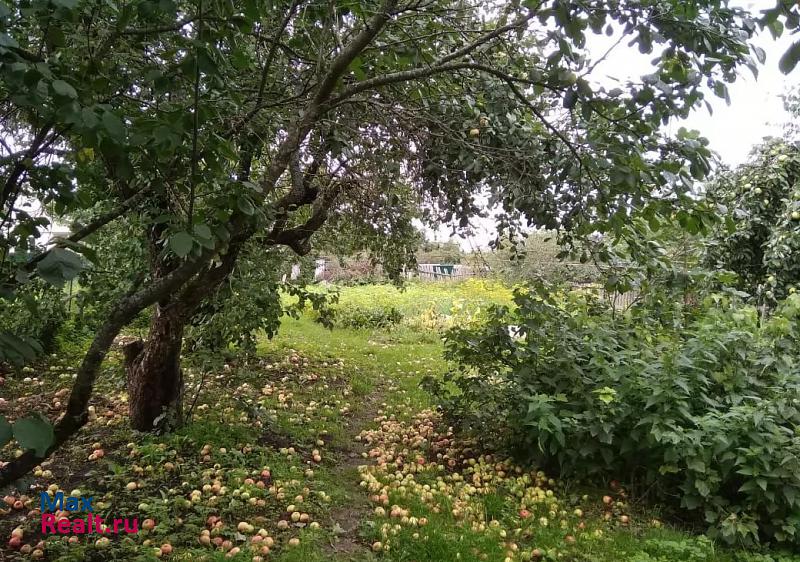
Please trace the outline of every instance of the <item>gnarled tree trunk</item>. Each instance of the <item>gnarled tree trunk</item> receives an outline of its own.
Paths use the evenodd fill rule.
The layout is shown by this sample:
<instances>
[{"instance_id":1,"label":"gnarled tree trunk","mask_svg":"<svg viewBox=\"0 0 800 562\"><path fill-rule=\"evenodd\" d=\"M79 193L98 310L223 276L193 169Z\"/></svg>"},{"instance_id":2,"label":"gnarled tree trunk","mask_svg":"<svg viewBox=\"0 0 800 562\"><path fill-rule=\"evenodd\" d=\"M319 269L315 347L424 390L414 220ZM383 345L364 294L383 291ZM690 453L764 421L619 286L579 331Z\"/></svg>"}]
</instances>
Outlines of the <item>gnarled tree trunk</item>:
<instances>
[{"instance_id":1,"label":"gnarled tree trunk","mask_svg":"<svg viewBox=\"0 0 800 562\"><path fill-rule=\"evenodd\" d=\"M129 402L130 424L135 429L143 431L152 431L156 429L169 430L179 426L183 420L182 404L183 394L183 380L180 365L180 358L185 322L185 317L177 306L156 306L151 322L147 341L138 340L126 345L125 356Z\"/></svg>"},{"instance_id":2,"label":"gnarled tree trunk","mask_svg":"<svg viewBox=\"0 0 800 562\"><path fill-rule=\"evenodd\" d=\"M124 350L129 402L130 423L133 428L141 431L170 430L181 425L183 421L183 410L182 406L184 386L180 362L184 328L203 301L210 296L231 273L242 245L252 232L246 229L230 241L227 253L222 257L221 262L200 272L184 288L181 292L168 301L158 303L155 307L146 341L137 340L126 345Z\"/></svg>"}]
</instances>

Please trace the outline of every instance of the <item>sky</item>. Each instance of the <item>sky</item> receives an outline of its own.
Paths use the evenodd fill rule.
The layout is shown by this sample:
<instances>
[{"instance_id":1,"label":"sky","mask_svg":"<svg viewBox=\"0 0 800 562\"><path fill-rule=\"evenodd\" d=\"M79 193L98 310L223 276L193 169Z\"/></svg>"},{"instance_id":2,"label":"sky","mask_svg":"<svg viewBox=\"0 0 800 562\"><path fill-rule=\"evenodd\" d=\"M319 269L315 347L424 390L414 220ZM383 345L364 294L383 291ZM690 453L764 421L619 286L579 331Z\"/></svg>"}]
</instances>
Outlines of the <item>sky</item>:
<instances>
[{"instance_id":1,"label":"sky","mask_svg":"<svg viewBox=\"0 0 800 562\"><path fill-rule=\"evenodd\" d=\"M676 119L664 129L669 133L676 133L680 127L699 130L710 142L710 148L718 154L721 161L732 168L745 162L752 147L768 136L780 136L785 122L789 121L789 115L785 112L781 98L793 86L800 85L800 67L787 77L778 70L778 60L792 42L799 37L786 34L774 41L769 32L762 32L752 42L766 51L766 63L761 65L757 81L749 70L744 70L733 84L728 84L731 105L710 93L707 98L713 109L712 114L703 106L694 110L687 119ZM641 55L635 46L628 48L624 40L592 74L599 82L636 79L653 71L648 61L654 55ZM428 233L429 238L439 241L451 240L459 243L464 251L476 247L485 248L494 235L492 220L477 220L472 223L474 234L466 239L450 236L452 228L445 226ZM615 35L610 38L602 35L590 37L587 43L595 58L600 57L616 40ZM773 2L742 0L731 3L752 10L758 10Z\"/></svg>"},{"instance_id":2,"label":"sky","mask_svg":"<svg viewBox=\"0 0 800 562\"><path fill-rule=\"evenodd\" d=\"M760 68L757 80L749 70L744 70L734 83L728 85L731 101L730 105L712 94L707 97L713 108L713 115L704 106L696 109L687 120L676 120L667 127L667 132L676 132L681 126L701 131L726 165L735 166L745 162L751 148L766 136L781 134L782 126L790 118L784 110L780 96L788 91L790 86L800 84L800 70L788 76L783 75L778 68L778 60L797 37L786 33L776 41L769 32L765 30L751 42L766 51L766 62ZM652 71L648 61L652 55L641 55L635 46L628 48L624 41L596 70L597 78L602 80L604 75L618 79L637 78ZM592 36L588 44L591 51L602 54L616 38L607 38L603 36ZM756 11L773 2L745 0L731 3Z\"/></svg>"}]
</instances>

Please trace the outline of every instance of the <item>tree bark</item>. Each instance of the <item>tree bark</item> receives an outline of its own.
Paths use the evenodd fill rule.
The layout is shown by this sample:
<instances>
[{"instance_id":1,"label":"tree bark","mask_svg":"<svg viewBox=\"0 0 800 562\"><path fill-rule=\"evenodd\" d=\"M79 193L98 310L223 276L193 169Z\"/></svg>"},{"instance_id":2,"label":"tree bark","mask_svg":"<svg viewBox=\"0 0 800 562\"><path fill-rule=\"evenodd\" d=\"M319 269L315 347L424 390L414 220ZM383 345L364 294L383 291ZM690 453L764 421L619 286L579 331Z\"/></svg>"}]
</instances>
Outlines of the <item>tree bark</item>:
<instances>
[{"instance_id":1,"label":"tree bark","mask_svg":"<svg viewBox=\"0 0 800 562\"><path fill-rule=\"evenodd\" d=\"M183 394L183 379L180 364L180 358L185 322L185 317L177 306L173 304L168 306L156 305L146 342L137 341L126 345L125 358L129 399L130 425L139 431L170 430L180 426L183 420L182 406Z\"/></svg>"},{"instance_id":2,"label":"tree bark","mask_svg":"<svg viewBox=\"0 0 800 562\"><path fill-rule=\"evenodd\" d=\"M198 273L177 295L156 305L149 329L147 341L135 340L124 347L131 426L139 431L172 430L183 423L183 405L184 383L180 366L183 335L185 327L204 300L230 275L243 244L253 232L247 228L238 236L231 240L227 251L218 265L209 267Z\"/></svg>"}]
</instances>

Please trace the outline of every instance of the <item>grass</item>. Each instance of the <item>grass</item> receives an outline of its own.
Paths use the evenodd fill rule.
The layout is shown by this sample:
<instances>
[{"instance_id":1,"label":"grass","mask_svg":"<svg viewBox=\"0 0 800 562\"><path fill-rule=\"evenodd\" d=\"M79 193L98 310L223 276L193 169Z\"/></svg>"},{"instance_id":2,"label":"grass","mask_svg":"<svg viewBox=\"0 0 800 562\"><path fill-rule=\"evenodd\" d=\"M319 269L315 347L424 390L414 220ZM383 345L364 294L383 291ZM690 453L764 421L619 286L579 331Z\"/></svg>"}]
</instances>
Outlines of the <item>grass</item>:
<instances>
[{"instance_id":1,"label":"grass","mask_svg":"<svg viewBox=\"0 0 800 562\"><path fill-rule=\"evenodd\" d=\"M326 330L310 316L285 320L278 335L260 342L257 358L204 364L187 357L185 374L191 394L203 379L192 421L172 435L145 435L127 429L124 378L116 351L106 363L93 403L94 416L80 436L39 469L24 493L13 492L14 499L29 498L26 509L4 508L0 514L0 535L5 543L13 528L22 527L29 552L6 548L0 552L0 560L30 559L39 545L48 560L269 560L285 562L409 562L561 560L576 562L799 562L800 558L784 555L727 550L705 538L656 520L656 513L638 506L617 491L584 490L537 475L536 467L517 467L501 458L491 459L441 426L430 398L418 385L424 375L441 376L447 368L435 327L423 329L429 310L436 310L439 319L477 310L492 302L507 303L508 289L467 283L414 285L402 294L392 287L342 289L340 302L352 307L394 303L403 314L403 325L394 327ZM112 536L108 545L97 543L97 536L81 537L73 544L39 534L36 494L52 485L94 496L100 514L154 519L155 528L127 536ZM9 376L3 393L11 398L2 413L12 418L38 408L54 418L63 408L63 389L69 385L76 359L52 356L29 372ZM230 542L226 551L201 544L203 533ZM268 554L258 552L267 539L251 542L259 529L274 542ZM15 454L11 445L0 451L0 459ZM209 524L209 515L222 518L220 528ZM606 493L614 496L611 507L601 501ZM102 458L88 459L97 448L104 450ZM239 522L254 526L252 531L238 529ZM293 522L294 512L309 519ZM161 545L173 547L168 555Z\"/></svg>"}]
</instances>

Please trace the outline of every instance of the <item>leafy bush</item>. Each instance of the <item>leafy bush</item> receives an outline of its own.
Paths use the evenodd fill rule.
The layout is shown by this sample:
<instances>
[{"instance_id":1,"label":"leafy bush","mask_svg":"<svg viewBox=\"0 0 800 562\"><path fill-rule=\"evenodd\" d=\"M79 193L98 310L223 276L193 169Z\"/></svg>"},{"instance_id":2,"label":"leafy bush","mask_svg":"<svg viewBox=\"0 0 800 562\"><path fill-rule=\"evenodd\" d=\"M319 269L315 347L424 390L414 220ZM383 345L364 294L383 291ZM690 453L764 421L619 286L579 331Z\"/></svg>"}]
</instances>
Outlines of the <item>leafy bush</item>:
<instances>
[{"instance_id":1,"label":"leafy bush","mask_svg":"<svg viewBox=\"0 0 800 562\"><path fill-rule=\"evenodd\" d=\"M650 539L643 542L643 552L635 555L629 562L669 562L673 561L692 562L710 562L716 559L712 541L702 536L693 539L673 540L664 540Z\"/></svg>"},{"instance_id":2,"label":"leafy bush","mask_svg":"<svg viewBox=\"0 0 800 562\"><path fill-rule=\"evenodd\" d=\"M0 299L0 336L22 339L23 349L30 347L32 353L24 352L20 355L11 351L20 347L3 347L9 354L7 361L19 364L24 364L34 359L36 353L53 351L57 345L56 336L67 315L66 295L62 289L49 284L41 280L34 280L17 291L12 300ZM0 353L0 361L5 359Z\"/></svg>"},{"instance_id":3,"label":"leafy bush","mask_svg":"<svg viewBox=\"0 0 800 562\"><path fill-rule=\"evenodd\" d=\"M398 324L403 318L402 314L393 306L383 306L379 305L367 307L350 304L338 308L335 314L336 324L343 327L356 328L383 328L392 326Z\"/></svg>"},{"instance_id":4,"label":"leafy bush","mask_svg":"<svg viewBox=\"0 0 800 562\"><path fill-rule=\"evenodd\" d=\"M727 295L712 295L691 310L668 299L650 299L622 314L608 309L587 293L554 293L540 286L516 293L516 310L496 306L485 323L476 328L455 327L447 336L447 354L461 366L442 384L429 381L453 424L479 436L500 436L503 444L551 469L583 477L608 476L642 484L663 500L672 501L709 523L711 535L730 541L767 538L800 543L800 307L800 297L793 296L782 303L771 318L760 324L758 310Z\"/></svg>"}]
</instances>

